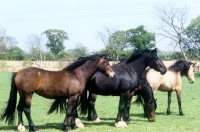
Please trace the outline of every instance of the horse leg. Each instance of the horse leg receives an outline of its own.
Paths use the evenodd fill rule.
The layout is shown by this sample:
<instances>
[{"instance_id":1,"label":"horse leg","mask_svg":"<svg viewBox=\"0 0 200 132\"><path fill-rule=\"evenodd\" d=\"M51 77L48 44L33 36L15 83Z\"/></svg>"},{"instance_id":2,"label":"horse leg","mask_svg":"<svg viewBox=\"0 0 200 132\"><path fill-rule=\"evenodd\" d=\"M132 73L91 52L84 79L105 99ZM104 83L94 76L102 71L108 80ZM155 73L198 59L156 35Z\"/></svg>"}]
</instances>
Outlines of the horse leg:
<instances>
[{"instance_id":1,"label":"horse leg","mask_svg":"<svg viewBox=\"0 0 200 132\"><path fill-rule=\"evenodd\" d=\"M89 93L89 95L88 100L89 98L88 107L88 118L87 116L88 121L100 122L100 119L98 117L97 112L96 114L95 104L97 96L96 94Z\"/></svg>"},{"instance_id":2,"label":"horse leg","mask_svg":"<svg viewBox=\"0 0 200 132\"><path fill-rule=\"evenodd\" d=\"M77 106L77 102L78 98L77 96L72 96L72 97L68 99L67 105L67 109L65 118L63 123L63 127L62 127L65 132L69 132L71 126L72 129L76 129L77 127L75 123L75 116L77 107L75 106Z\"/></svg>"},{"instance_id":3,"label":"horse leg","mask_svg":"<svg viewBox=\"0 0 200 132\"><path fill-rule=\"evenodd\" d=\"M37 132L38 130L35 126L31 117L30 111L31 107L31 103L32 95L29 95L29 96L25 98L25 103L24 112L28 121L29 125L29 131L32 132Z\"/></svg>"},{"instance_id":4,"label":"horse leg","mask_svg":"<svg viewBox=\"0 0 200 132\"><path fill-rule=\"evenodd\" d=\"M183 110L182 112L181 99L181 91L178 90L176 91L178 103L179 109L179 113L180 115L184 115Z\"/></svg>"},{"instance_id":5,"label":"horse leg","mask_svg":"<svg viewBox=\"0 0 200 132\"><path fill-rule=\"evenodd\" d=\"M20 95L20 99L17 107L18 113L18 131L24 131L25 129L25 127L23 123L22 115L24 108L24 102L21 96Z\"/></svg>"},{"instance_id":6,"label":"horse leg","mask_svg":"<svg viewBox=\"0 0 200 132\"><path fill-rule=\"evenodd\" d=\"M115 126L118 127L125 127L128 125L124 122L125 116L125 108L127 107L125 107L128 100L129 92L128 90L127 92L126 92L122 94L121 93L119 104L117 117L115 121Z\"/></svg>"},{"instance_id":7,"label":"horse leg","mask_svg":"<svg viewBox=\"0 0 200 132\"><path fill-rule=\"evenodd\" d=\"M126 106L125 115L125 121L131 122L129 121L131 121L130 116L130 110L132 98L134 96L134 92L131 92L129 95L128 101Z\"/></svg>"},{"instance_id":8,"label":"horse leg","mask_svg":"<svg viewBox=\"0 0 200 132\"><path fill-rule=\"evenodd\" d=\"M168 92L168 103L167 114L170 115L171 114L170 107L171 101L171 97L172 91Z\"/></svg>"}]
</instances>

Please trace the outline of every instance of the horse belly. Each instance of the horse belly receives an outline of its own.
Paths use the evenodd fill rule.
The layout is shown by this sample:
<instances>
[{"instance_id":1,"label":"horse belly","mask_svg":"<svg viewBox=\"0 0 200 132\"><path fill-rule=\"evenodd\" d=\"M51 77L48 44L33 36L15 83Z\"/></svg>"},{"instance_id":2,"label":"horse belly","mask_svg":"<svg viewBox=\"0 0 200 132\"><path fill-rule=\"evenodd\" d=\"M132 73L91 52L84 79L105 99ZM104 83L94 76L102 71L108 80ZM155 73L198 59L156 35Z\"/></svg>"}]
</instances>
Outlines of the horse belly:
<instances>
[{"instance_id":1,"label":"horse belly","mask_svg":"<svg viewBox=\"0 0 200 132\"><path fill-rule=\"evenodd\" d=\"M174 91L175 90L175 86L174 88L176 82L176 78L174 74L175 73L173 73L169 71L163 76L163 79L160 86L159 86L158 90L161 91L165 91L163 92L170 91Z\"/></svg>"}]
</instances>

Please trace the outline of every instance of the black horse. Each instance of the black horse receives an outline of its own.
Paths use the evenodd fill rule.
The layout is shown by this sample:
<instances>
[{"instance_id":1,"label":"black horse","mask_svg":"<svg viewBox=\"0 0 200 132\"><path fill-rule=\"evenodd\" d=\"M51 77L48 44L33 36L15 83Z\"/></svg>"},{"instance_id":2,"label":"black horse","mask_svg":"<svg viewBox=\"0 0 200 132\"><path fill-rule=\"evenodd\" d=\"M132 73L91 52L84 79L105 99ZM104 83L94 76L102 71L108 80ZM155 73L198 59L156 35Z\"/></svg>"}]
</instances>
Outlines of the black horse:
<instances>
[{"instance_id":1,"label":"black horse","mask_svg":"<svg viewBox=\"0 0 200 132\"><path fill-rule=\"evenodd\" d=\"M99 72L96 72L92 77L86 84L86 88L80 99L81 109L81 114L86 114L88 108L88 115L87 120L97 120L98 118L95 108L95 103L97 94L106 96L111 95L116 96L120 96L120 98L117 119L116 117L115 124L116 126L123 127L126 125L125 120L129 120L127 116L131 105L131 99L128 97L132 97L131 94L135 95L140 93L144 97L145 107L146 114L150 122L151 121L155 121L155 100L151 88L145 78L141 79L144 71L148 66L158 71L162 74L165 74L167 69L161 60L157 55L156 49L152 50L147 50L137 51L121 62L113 66L112 67L116 74L113 79L108 79L106 76ZM89 96L87 100L87 90L89 91ZM120 125L121 122L124 125Z\"/></svg>"}]
</instances>

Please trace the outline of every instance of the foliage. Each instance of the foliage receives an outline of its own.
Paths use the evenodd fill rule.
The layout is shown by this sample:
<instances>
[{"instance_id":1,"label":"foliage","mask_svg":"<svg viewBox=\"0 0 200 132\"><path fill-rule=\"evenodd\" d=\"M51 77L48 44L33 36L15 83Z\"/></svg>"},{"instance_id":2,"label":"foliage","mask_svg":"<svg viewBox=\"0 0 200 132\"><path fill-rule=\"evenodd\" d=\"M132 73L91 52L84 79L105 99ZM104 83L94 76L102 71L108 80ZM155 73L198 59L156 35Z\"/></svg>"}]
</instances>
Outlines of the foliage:
<instances>
[{"instance_id":1,"label":"foliage","mask_svg":"<svg viewBox=\"0 0 200 132\"><path fill-rule=\"evenodd\" d=\"M42 43L42 37L38 35L34 34L30 34L32 35L28 35L27 38L26 42L25 43L28 49L28 52L31 57L31 60L34 61L41 61L45 60L45 54L44 45Z\"/></svg>"},{"instance_id":2,"label":"foliage","mask_svg":"<svg viewBox=\"0 0 200 132\"><path fill-rule=\"evenodd\" d=\"M6 62L4 61L0 61L0 70L4 70L7 66Z\"/></svg>"},{"instance_id":3,"label":"foliage","mask_svg":"<svg viewBox=\"0 0 200 132\"><path fill-rule=\"evenodd\" d=\"M155 47L155 38L154 34L149 32L145 30L143 25L141 25L134 29L130 29L126 31L123 31L119 30L111 32L112 31L108 30L107 31L108 36L104 35L101 32L101 39L104 43L105 45L105 49L103 49L99 52L103 53L101 52L107 53L109 60L116 61L118 61L123 59L126 57L127 57L131 50L136 50L134 49L140 50L149 49ZM127 50L127 54L126 52Z\"/></svg>"},{"instance_id":4,"label":"foliage","mask_svg":"<svg viewBox=\"0 0 200 132\"><path fill-rule=\"evenodd\" d=\"M187 50L188 51L187 56L191 59L200 59L200 16L196 17L198 18L192 19L192 20L185 30L184 29L184 33L183 31L184 35L188 38L186 39L184 39L185 47L184 46L185 50Z\"/></svg>"},{"instance_id":5,"label":"foliage","mask_svg":"<svg viewBox=\"0 0 200 132\"><path fill-rule=\"evenodd\" d=\"M122 61L123 60L133 53L133 50L122 50L124 51L120 51L119 61Z\"/></svg>"},{"instance_id":6,"label":"foliage","mask_svg":"<svg viewBox=\"0 0 200 132\"><path fill-rule=\"evenodd\" d=\"M24 61L23 64L24 67L28 67L33 65L33 62L31 61Z\"/></svg>"},{"instance_id":7,"label":"foliage","mask_svg":"<svg viewBox=\"0 0 200 132\"><path fill-rule=\"evenodd\" d=\"M56 59L56 55L58 55L63 49L64 51L65 46L64 48L64 41L67 40L68 40L68 35L65 31L56 29L50 29L45 31L41 34L45 34L48 40L46 44L46 45L55 56Z\"/></svg>"},{"instance_id":8,"label":"foliage","mask_svg":"<svg viewBox=\"0 0 200 132\"><path fill-rule=\"evenodd\" d=\"M150 49L154 47L155 47L155 36L154 34L149 32L145 30L143 25L141 25L134 29L130 29L127 31L128 37L127 44L128 42L131 47L132 48L138 50Z\"/></svg>"},{"instance_id":9,"label":"foliage","mask_svg":"<svg viewBox=\"0 0 200 132\"><path fill-rule=\"evenodd\" d=\"M73 49L69 51L72 53L74 60L78 59L79 57L83 57L89 55L89 53L87 47L86 47L80 43L76 44L76 47Z\"/></svg>"},{"instance_id":10,"label":"foliage","mask_svg":"<svg viewBox=\"0 0 200 132\"><path fill-rule=\"evenodd\" d=\"M193 40L193 43L198 42L196 43L200 43L200 16L196 17L198 18L192 19L190 23L184 31L184 32L187 36L188 38Z\"/></svg>"}]
</instances>

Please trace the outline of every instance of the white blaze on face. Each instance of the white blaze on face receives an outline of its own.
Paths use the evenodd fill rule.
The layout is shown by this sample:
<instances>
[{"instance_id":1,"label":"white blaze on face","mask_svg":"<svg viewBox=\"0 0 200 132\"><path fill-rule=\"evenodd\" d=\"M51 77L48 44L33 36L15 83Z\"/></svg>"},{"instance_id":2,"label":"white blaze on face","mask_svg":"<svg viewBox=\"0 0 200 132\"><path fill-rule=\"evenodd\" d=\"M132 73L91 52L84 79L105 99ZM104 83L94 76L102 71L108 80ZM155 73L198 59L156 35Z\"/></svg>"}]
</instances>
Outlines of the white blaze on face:
<instances>
[{"instance_id":1,"label":"white blaze on face","mask_svg":"<svg viewBox=\"0 0 200 132\"><path fill-rule=\"evenodd\" d=\"M190 83L194 83L195 81L194 70L193 65L190 65L190 68L189 68L187 77Z\"/></svg>"}]
</instances>

